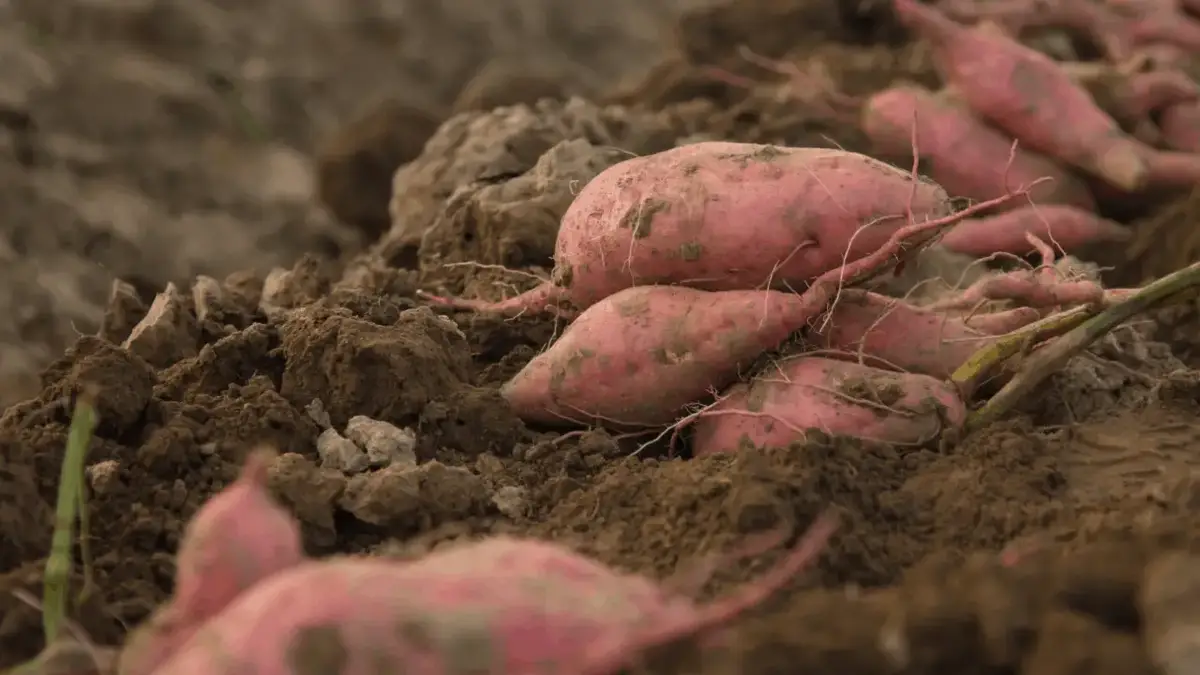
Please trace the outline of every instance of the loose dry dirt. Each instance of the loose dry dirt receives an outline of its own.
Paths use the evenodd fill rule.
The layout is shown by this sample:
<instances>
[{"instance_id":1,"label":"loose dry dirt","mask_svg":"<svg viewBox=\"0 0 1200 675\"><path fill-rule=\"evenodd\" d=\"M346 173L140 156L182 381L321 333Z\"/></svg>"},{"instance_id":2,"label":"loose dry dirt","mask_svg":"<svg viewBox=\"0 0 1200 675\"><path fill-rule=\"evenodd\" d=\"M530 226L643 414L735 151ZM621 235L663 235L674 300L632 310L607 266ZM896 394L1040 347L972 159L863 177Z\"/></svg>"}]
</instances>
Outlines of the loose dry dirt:
<instances>
[{"instance_id":1,"label":"loose dry dirt","mask_svg":"<svg viewBox=\"0 0 1200 675\"><path fill-rule=\"evenodd\" d=\"M180 527L209 496L231 482L248 450L265 443L282 452L271 487L302 521L311 554L428 548L452 540L506 531L562 541L617 567L666 578L754 533L784 525L799 529L831 504L843 513L842 527L816 567L714 644L690 647L650 665L652 672L709 673L1151 673L1142 601L1171 555L1196 550L1200 537L1200 360L1196 304L1165 311L1054 377L1016 416L947 450L894 448L812 437L804 446L699 459L642 453L598 430L563 436L527 427L506 410L496 388L555 336L554 322L438 314L414 299L416 288L496 296L533 283L489 265L548 273L557 222L576 186L622 158L708 137L866 149L847 113L822 107L813 84L794 86L736 56L738 43L766 56L791 55L854 96L899 78L935 82L924 58L872 3L752 0L676 18L689 2L524 0L500 2L377 0L367 3L146 0L0 1L0 294L0 448L0 668L30 657L40 648L41 618L8 591L38 588L72 400L86 386L100 387L100 425L89 456L90 520L99 591L75 616L97 643L114 644L169 594ZM1134 206L1135 248L1090 252L1113 265L1112 279L1133 283L1195 259L1196 200L1185 195ZM376 456L320 456L317 439L361 415L410 430ZM762 572L775 555L722 571L702 592L708 598ZM364 462L393 461L409 446L418 463L365 472ZM149 311L159 317L153 329L130 333Z\"/></svg>"}]
</instances>

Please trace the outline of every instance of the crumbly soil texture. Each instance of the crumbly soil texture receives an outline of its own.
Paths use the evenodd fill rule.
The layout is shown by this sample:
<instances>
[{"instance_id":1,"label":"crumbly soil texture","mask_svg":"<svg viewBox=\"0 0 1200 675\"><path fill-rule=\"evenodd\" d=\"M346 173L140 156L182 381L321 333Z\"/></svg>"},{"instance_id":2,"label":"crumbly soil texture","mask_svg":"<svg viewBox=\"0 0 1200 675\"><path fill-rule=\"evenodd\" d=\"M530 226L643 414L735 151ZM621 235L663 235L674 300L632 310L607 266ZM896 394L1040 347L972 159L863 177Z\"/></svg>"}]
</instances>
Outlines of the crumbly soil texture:
<instances>
[{"instance_id":1,"label":"crumbly soil texture","mask_svg":"<svg viewBox=\"0 0 1200 675\"><path fill-rule=\"evenodd\" d=\"M1194 672L1200 585L1200 374L1195 305L1180 305L1119 332L1052 378L1009 418L950 447L897 448L812 435L802 445L695 459L589 429L565 433L526 426L505 407L498 387L562 330L552 319L502 319L430 309L416 297L419 288L491 298L513 293L549 274L558 220L579 185L623 158L705 138L866 149L853 119L810 94L826 81L855 97L899 79L936 83L925 56L893 24L883 3L744 0L702 9L685 1L619 0L624 9L563 0L326 2L138 0L10 0L0 7L0 279L0 510L0 668L31 658L40 649L41 619L14 591L39 591L72 404L82 391L97 391L99 423L87 460L88 525L96 588L71 614L95 643L115 645L169 595L182 527L204 501L234 480L246 453L264 444L276 450L271 490L300 520L309 553L419 553L454 541L507 533L559 541L621 569L672 581L752 534L781 529L799 534L819 513L835 507L841 526L812 568L718 636L645 663L646 673L925 673L1134 674L1158 670L1173 652L1178 673ZM1133 206L1134 244L1090 253L1133 283L1191 261L1197 201L1184 194ZM719 568L696 596L715 598L766 571L778 552ZM735 48L742 43L766 57L805 63L806 87L749 64Z\"/></svg>"}]
</instances>

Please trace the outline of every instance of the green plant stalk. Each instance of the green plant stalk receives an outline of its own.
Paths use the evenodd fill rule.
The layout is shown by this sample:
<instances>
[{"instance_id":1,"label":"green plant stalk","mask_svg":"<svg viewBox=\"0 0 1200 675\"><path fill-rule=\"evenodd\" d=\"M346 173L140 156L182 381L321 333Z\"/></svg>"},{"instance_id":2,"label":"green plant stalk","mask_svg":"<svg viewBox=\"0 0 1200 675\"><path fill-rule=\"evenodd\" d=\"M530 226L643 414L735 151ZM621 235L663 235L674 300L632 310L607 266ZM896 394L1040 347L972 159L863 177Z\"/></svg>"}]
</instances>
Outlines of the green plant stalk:
<instances>
[{"instance_id":1,"label":"green plant stalk","mask_svg":"<svg viewBox=\"0 0 1200 675\"><path fill-rule=\"evenodd\" d=\"M1119 325L1176 295L1200 287L1200 261L1152 282L1118 302L1099 312L1065 334L1037 350L1024 360L1016 374L983 406L968 417L965 430L969 433L991 424L1012 408L1054 372L1058 371L1066 362Z\"/></svg>"},{"instance_id":2,"label":"green plant stalk","mask_svg":"<svg viewBox=\"0 0 1200 675\"><path fill-rule=\"evenodd\" d=\"M951 380L958 388L964 399L969 399L981 383L1007 360L1019 354L1029 351L1031 347L1053 337L1063 334L1073 329L1095 314L1097 310L1093 307L1081 306L1048 317L998 338L992 343L978 350L952 374Z\"/></svg>"},{"instance_id":3,"label":"green plant stalk","mask_svg":"<svg viewBox=\"0 0 1200 675\"><path fill-rule=\"evenodd\" d=\"M42 614L45 644L50 646L56 639L67 611L66 600L72 567L75 522L83 507L83 477L86 454L97 420L93 403L94 397L90 392L83 392L78 395L68 434L67 445L61 468L55 515L55 524L50 554L46 564L43 580L44 585ZM81 524L81 534L86 538L86 519ZM90 567L90 547L85 560L85 567ZM85 568L85 578L90 578L91 570Z\"/></svg>"}]
</instances>

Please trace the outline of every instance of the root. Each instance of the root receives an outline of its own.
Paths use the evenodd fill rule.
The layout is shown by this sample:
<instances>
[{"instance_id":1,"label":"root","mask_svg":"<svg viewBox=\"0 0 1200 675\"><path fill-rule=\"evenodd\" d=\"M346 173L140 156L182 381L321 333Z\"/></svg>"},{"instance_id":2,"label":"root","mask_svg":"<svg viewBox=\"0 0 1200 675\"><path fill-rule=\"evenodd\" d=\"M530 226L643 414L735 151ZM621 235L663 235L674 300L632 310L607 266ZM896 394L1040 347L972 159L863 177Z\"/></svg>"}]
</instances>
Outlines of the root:
<instances>
[{"instance_id":1,"label":"root","mask_svg":"<svg viewBox=\"0 0 1200 675\"><path fill-rule=\"evenodd\" d=\"M572 313L561 306L567 298L566 289L550 281L544 281L535 288L505 300L495 302L478 299L472 299L435 295L422 290L416 292L417 296L433 304L459 310L514 316L525 312L548 313L560 316L566 316Z\"/></svg>"},{"instance_id":2,"label":"root","mask_svg":"<svg viewBox=\"0 0 1200 675\"><path fill-rule=\"evenodd\" d=\"M1041 255L1043 264L1031 270L1019 270L988 277L977 282L958 295L929 305L931 310L963 310L992 301L1018 301L1030 306L1040 308L1051 308L1066 305L1100 305L1104 300L1104 290L1097 282L1060 280L1054 263L1056 255L1051 247L1035 235L1027 233L1025 238Z\"/></svg>"}]
</instances>

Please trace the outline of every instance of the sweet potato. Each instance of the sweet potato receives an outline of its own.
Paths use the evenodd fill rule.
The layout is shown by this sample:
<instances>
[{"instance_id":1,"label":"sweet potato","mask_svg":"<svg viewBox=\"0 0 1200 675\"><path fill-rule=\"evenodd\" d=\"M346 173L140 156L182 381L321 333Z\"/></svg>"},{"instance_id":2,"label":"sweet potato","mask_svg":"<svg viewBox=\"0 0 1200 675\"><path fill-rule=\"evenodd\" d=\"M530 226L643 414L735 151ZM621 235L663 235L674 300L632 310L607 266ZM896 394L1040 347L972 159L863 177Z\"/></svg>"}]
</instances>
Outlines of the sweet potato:
<instances>
[{"instance_id":1,"label":"sweet potato","mask_svg":"<svg viewBox=\"0 0 1200 675\"><path fill-rule=\"evenodd\" d=\"M1158 151L1148 148L1144 155L1150 175L1151 184L1157 187L1191 189L1200 184L1200 154L1189 152Z\"/></svg>"},{"instance_id":2,"label":"sweet potato","mask_svg":"<svg viewBox=\"0 0 1200 675\"><path fill-rule=\"evenodd\" d=\"M978 0L941 0L936 6L950 17L966 23L988 21L997 23L1013 34L1018 35L1027 29L1046 28L1060 28L1093 42L1113 62L1124 62L1133 54L1133 38L1125 27L1123 18L1102 3L1091 0L989 0L985 2Z\"/></svg>"},{"instance_id":3,"label":"sweet potato","mask_svg":"<svg viewBox=\"0 0 1200 675\"><path fill-rule=\"evenodd\" d=\"M845 151L706 141L630 160L606 169L583 188L562 219L556 247L554 279L522 295L497 303L424 295L432 302L465 309L514 314L567 303L579 311L622 289L638 285L679 284L706 290L735 290L803 285L818 275L878 248L905 220L910 197L916 220L948 213L947 196L941 187L923 180L914 192L908 173L864 155Z\"/></svg>"},{"instance_id":4,"label":"sweet potato","mask_svg":"<svg viewBox=\"0 0 1200 675\"><path fill-rule=\"evenodd\" d=\"M298 526L294 519L271 499L265 488L270 453L257 452L250 455L238 479L204 505L186 527L178 554L174 596L130 637L120 657L119 675L148 675L207 620L222 610L239 595L264 579L302 562L304 558Z\"/></svg>"},{"instance_id":5,"label":"sweet potato","mask_svg":"<svg viewBox=\"0 0 1200 675\"><path fill-rule=\"evenodd\" d=\"M1179 103L1166 107L1160 115L1158 122L1163 142L1166 146L1175 150L1191 153L1200 153L1200 102L1194 102Z\"/></svg>"},{"instance_id":6,"label":"sweet potato","mask_svg":"<svg viewBox=\"0 0 1200 675\"><path fill-rule=\"evenodd\" d=\"M802 439L807 430L816 429L828 434L913 446L934 440L944 429L959 427L965 420L965 406L949 383L923 375L889 372L856 363L832 359L805 356L788 360L745 383L732 386L714 406L700 414L693 424L692 452L697 456L737 450L744 441L759 447L781 447Z\"/></svg>"},{"instance_id":7,"label":"sweet potato","mask_svg":"<svg viewBox=\"0 0 1200 675\"><path fill-rule=\"evenodd\" d=\"M1200 86L1178 67L1159 66L1144 72L1127 73L1108 64L1088 62L1082 63L1062 64L1068 73L1089 92L1096 104L1136 138L1147 145L1156 146L1162 143L1162 132L1153 122L1152 115L1173 105L1196 100L1200 95Z\"/></svg>"},{"instance_id":8,"label":"sweet potato","mask_svg":"<svg viewBox=\"0 0 1200 675\"><path fill-rule=\"evenodd\" d=\"M299 670L342 675L476 673L496 675L531 675L537 673L609 675L629 666L642 650L718 626L767 598L814 559L835 527L831 515L819 518L795 548L763 578L712 604L697 606L686 598L669 596L648 579L618 573L550 543L499 537L441 550L410 563L377 558L345 558L309 563L275 576L251 590L214 619L158 671L158 675L210 675L229 672L291 675Z\"/></svg>"},{"instance_id":9,"label":"sweet potato","mask_svg":"<svg viewBox=\"0 0 1200 675\"><path fill-rule=\"evenodd\" d=\"M948 250L980 257L1002 252L1023 256L1036 251L1029 242L1025 234L1033 234L1065 251L1070 251L1082 246L1095 243L1129 241L1131 231L1119 224L1078 208L1063 205L1027 206L991 216L964 220L943 236L940 242Z\"/></svg>"},{"instance_id":10,"label":"sweet potato","mask_svg":"<svg viewBox=\"0 0 1200 675\"><path fill-rule=\"evenodd\" d=\"M500 390L502 395L523 420L551 425L568 423L601 424L609 428L635 429L671 424L687 405L734 381L739 371L765 351L773 349L808 319L801 296L785 291L705 291L679 286L640 286L624 289L592 305L576 318L553 345L532 360Z\"/></svg>"},{"instance_id":11,"label":"sweet potato","mask_svg":"<svg viewBox=\"0 0 1200 675\"><path fill-rule=\"evenodd\" d=\"M1135 44L1150 44L1157 43L1174 45L1190 53L1200 52L1200 23L1176 7L1163 7L1149 10L1141 16L1128 20L1128 31Z\"/></svg>"},{"instance_id":12,"label":"sweet potato","mask_svg":"<svg viewBox=\"0 0 1200 675\"><path fill-rule=\"evenodd\" d=\"M1052 179L1033 188L1031 198L1038 204L1063 203L1094 211L1095 203L1085 184L1074 175L1043 155L1019 146L1009 163L1013 142L1002 133L979 120L967 109L915 84L904 84L883 90L870 97L863 107L861 127L877 151L896 157L911 156L911 131L915 119L918 131L918 151L923 172L945 188L950 195L977 200L986 200L1005 194L1006 190L1046 177Z\"/></svg>"},{"instance_id":13,"label":"sweet potato","mask_svg":"<svg viewBox=\"0 0 1200 675\"><path fill-rule=\"evenodd\" d=\"M923 37L932 47L934 61L946 82L957 89L970 108L1026 145L1093 174L1126 191L1136 191L1145 185L1149 177L1141 152L1141 144L1124 133L1114 119L1102 111L1089 96L1055 61L999 32L982 27L965 28L934 9L915 0L893 0L900 21Z\"/></svg>"},{"instance_id":14,"label":"sweet potato","mask_svg":"<svg viewBox=\"0 0 1200 675\"><path fill-rule=\"evenodd\" d=\"M1007 311L963 317L922 309L899 299L851 289L840 294L826 321L822 319L805 337L826 357L858 360L871 366L948 378L974 353L988 344L992 336L1005 334L1038 320L1041 314L1033 308L1019 308Z\"/></svg>"}]
</instances>

